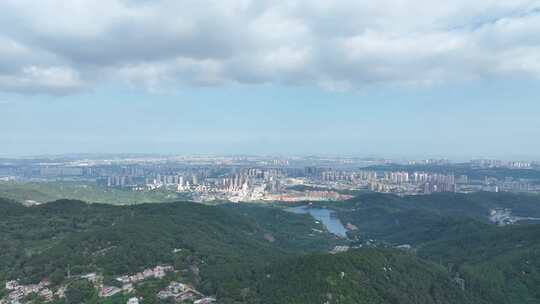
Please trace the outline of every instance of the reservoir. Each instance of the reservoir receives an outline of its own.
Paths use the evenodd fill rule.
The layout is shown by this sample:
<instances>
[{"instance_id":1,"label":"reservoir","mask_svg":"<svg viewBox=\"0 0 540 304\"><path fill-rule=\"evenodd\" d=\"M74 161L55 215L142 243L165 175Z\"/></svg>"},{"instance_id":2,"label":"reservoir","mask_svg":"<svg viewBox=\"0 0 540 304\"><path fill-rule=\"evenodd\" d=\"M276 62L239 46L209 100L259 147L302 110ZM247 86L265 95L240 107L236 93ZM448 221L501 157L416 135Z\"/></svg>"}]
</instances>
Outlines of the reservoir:
<instances>
[{"instance_id":1,"label":"reservoir","mask_svg":"<svg viewBox=\"0 0 540 304\"><path fill-rule=\"evenodd\" d=\"M307 206L300 206L298 207L293 207L285 209L286 211L291 212L297 214L310 214L314 218L322 223L330 233L332 233L340 237L347 237L346 233L347 230L337 216L336 216L334 211L324 208L315 208Z\"/></svg>"}]
</instances>

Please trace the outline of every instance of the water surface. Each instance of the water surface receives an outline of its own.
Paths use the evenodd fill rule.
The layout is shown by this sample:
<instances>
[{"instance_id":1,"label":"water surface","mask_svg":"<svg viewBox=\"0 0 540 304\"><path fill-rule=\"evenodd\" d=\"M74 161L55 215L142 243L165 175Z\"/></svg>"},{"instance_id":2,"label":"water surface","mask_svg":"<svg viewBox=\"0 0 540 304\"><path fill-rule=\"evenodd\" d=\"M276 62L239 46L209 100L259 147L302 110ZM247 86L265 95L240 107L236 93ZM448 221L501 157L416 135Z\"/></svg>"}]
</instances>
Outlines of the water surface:
<instances>
[{"instance_id":1,"label":"water surface","mask_svg":"<svg viewBox=\"0 0 540 304\"><path fill-rule=\"evenodd\" d=\"M322 223L330 233L332 233L340 237L347 237L346 233L347 230L339 219L336 215L334 211L324 208L311 207L307 206L300 206L298 207L293 207L285 209L286 211L291 212L297 214L310 214L314 218Z\"/></svg>"}]
</instances>

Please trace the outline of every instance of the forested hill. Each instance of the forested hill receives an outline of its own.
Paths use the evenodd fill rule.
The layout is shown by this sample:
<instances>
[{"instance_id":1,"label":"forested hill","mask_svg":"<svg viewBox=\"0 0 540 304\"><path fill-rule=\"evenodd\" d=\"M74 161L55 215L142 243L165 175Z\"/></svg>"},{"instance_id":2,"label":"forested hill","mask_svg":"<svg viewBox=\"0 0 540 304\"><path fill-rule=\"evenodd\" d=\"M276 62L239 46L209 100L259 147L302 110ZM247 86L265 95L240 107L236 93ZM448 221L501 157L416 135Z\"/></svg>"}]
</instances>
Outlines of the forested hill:
<instances>
[{"instance_id":1,"label":"forested hill","mask_svg":"<svg viewBox=\"0 0 540 304\"><path fill-rule=\"evenodd\" d=\"M354 304L358 303L375 304L395 303L404 304L430 304L434 303L457 304L484 304L478 297L460 289L452 280L451 276L444 268L432 263L422 261L412 254L395 250L385 249L361 249L335 255L323 255L319 254L284 260L267 269L266 277L258 282L258 290L260 294L261 303L270 304L287 303L292 304L327 303Z\"/></svg>"},{"instance_id":2,"label":"forested hill","mask_svg":"<svg viewBox=\"0 0 540 304\"><path fill-rule=\"evenodd\" d=\"M489 303L540 303L540 231L540 221L523 221L507 226L501 227L489 221L490 210L497 208L509 209L514 214L521 217L538 217L540 213L540 196L503 193L476 193L468 195L445 193L427 196L401 197L377 194L372 194L360 196L341 205L331 206L338 210L339 217L345 222L356 226L357 230L351 232L350 236L361 243L367 240L374 240L387 246L410 244L420 257L442 265L454 274L458 273L466 282L467 290L477 293Z\"/></svg>"},{"instance_id":3,"label":"forested hill","mask_svg":"<svg viewBox=\"0 0 540 304\"><path fill-rule=\"evenodd\" d=\"M470 194L442 193L430 195L401 197L385 194L364 194L342 203L332 203L326 204L337 211L340 219L345 223L350 223L359 228L352 234L361 239L375 239L393 244L417 244L451 235L465 235L490 228L495 224L490 221L490 211L497 209L508 209L511 216L540 218L540 196L519 194L481 192ZM521 224L526 222L517 222Z\"/></svg>"},{"instance_id":4,"label":"forested hill","mask_svg":"<svg viewBox=\"0 0 540 304\"><path fill-rule=\"evenodd\" d=\"M449 236L425 244L418 252L419 256L447 265L455 272L459 272L467 283L468 288L479 293L492 304L521 303L540 303L540 225L516 225L518 226L494 227L472 233Z\"/></svg>"},{"instance_id":5,"label":"forested hill","mask_svg":"<svg viewBox=\"0 0 540 304\"><path fill-rule=\"evenodd\" d=\"M227 297L242 287L242 280L249 280L250 269L278 258L314 251L327 251L340 241L326 232L314 234L313 230L322 231L323 227L307 216L301 216L270 208L259 208L256 215L250 215L249 209L209 206L191 203L168 203L119 207L63 200L33 207L25 207L3 199L0 203L0 248L0 281L17 278L26 283L37 282L46 277L59 284L66 278L68 270L73 275L97 271L109 275L118 275L140 271L146 267L163 263L176 265L180 269L186 267L194 270L193 279L206 292ZM234 277L236 286L226 288L216 283L230 281Z\"/></svg>"},{"instance_id":6,"label":"forested hill","mask_svg":"<svg viewBox=\"0 0 540 304\"><path fill-rule=\"evenodd\" d=\"M452 193L436 193L429 195L422 195L401 197L390 194L371 193L360 195L343 203L334 204L336 208L346 210L359 210L369 208L388 208L397 211L406 211L415 210L426 211L443 216L464 217L470 217L487 223L490 209L503 208L511 208L514 215L533 217L540 217L540 195L507 193L479 192L470 194Z\"/></svg>"},{"instance_id":7,"label":"forested hill","mask_svg":"<svg viewBox=\"0 0 540 304\"><path fill-rule=\"evenodd\" d=\"M536 215L540 206L538 197L506 194L479 193L470 195L445 194L417 197L400 197L376 194L363 195L346 202L326 203L350 229L348 239L339 239L327 232L322 224L307 215L297 215L277 208L245 204L210 206L186 202L126 206L122 207L65 200L29 207L0 198L0 283L16 278L22 283L35 283L47 277L55 287L65 284L69 277L92 272L103 274L106 284L113 284L115 276L134 273L159 264L169 264L178 270L174 279L191 284L204 294L216 296L220 304L326 303L330 304L355 303L434 303L525 304L540 303L540 224L519 224L500 227L488 221L487 214L491 208L510 208L520 215ZM156 293L168 282L161 281L137 288L137 296L144 298L143 303L164 303L157 300ZM328 253L336 244L363 247L334 255ZM125 303L125 297L101 299L96 296L89 304ZM405 251L392 248L404 244L410 244L411 248ZM8 294L0 289L0 298Z\"/></svg>"}]
</instances>

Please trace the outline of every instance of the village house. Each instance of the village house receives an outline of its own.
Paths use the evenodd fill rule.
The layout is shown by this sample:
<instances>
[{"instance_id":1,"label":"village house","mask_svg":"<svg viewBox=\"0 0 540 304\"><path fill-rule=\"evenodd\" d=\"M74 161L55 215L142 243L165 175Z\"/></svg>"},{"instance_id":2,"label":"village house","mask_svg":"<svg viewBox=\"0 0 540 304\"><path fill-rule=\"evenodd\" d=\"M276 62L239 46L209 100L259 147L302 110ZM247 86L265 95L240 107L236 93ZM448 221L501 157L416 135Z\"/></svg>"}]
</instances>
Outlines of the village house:
<instances>
[{"instance_id":1,"label":"village house","mask_svg":"<svg viewBox=\"0 0 540 304\"><path fill-rule=\"evenodd\" d=\"M207 304L212 303L216 301L216 299L212 297L207 297L194 301L194 304Z\"/></svg>"},{"instance_id":2,"label":"village house","mask_svg":"<svg viewBox=\"0 0 540 304\"><path fill-rule=\"evenodd\" d=\"M111 286L104 286L104 287L100 289L99 294L100 297L109 297L119 293L122 291L120 288Z\"/></svg>"},{"instance_id":3,"label":"village house","mask_svg":"<svg viewBox=\"0 0 540 304\"><path fill-rule=\"evenodd\" d=\"M128 300L126 304L139 304L139 299L135 297L133 297L129 299Z\"/></svg>"}]
</instances>

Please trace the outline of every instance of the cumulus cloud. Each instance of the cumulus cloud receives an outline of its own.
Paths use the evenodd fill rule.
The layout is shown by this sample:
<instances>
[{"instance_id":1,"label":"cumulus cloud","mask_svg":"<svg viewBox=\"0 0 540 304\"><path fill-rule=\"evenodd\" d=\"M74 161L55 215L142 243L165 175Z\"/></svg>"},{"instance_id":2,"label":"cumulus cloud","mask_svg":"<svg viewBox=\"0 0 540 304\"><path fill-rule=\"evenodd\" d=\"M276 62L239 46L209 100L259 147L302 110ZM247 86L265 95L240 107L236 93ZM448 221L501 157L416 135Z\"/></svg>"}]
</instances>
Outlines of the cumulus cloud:
<instances>
[{"instance_id":1,"label":"cumulus cloud","mask_svg":"<svg viewBox=\"0 0 540 304\"><path fill-rule=\"evenodd\" d=\"M540 1L512 0L488 0L472 2L467 0L440 1L386 0L377 1L283 0L270 1L242 0L116 0L102 1L80 0L74 1L52 0L3 0L0 7L0 90L24 93L68 94L110 82L128 83L154 90L181 85L225 85L233 83L274 83L316 85L332 90L354 89L371 84L425 85L482 78L515 76L538 78L540 74Z\"/></svg>"},{"instance_id":2,"label":"cumulus cloud","mask_svg":"<svg viewBox=\"0 0 540 304\"><path fill-rule=\"evenodd\" d=\"M44 91L53 94L66 94L66 93L78 91L84 87L84 83L79 77L76 71L74 71L68 67L44 66L24 66L19 73L4 75L0 75L0 89L7 91L37 93Z\"/></svg>"}]
</instances>

